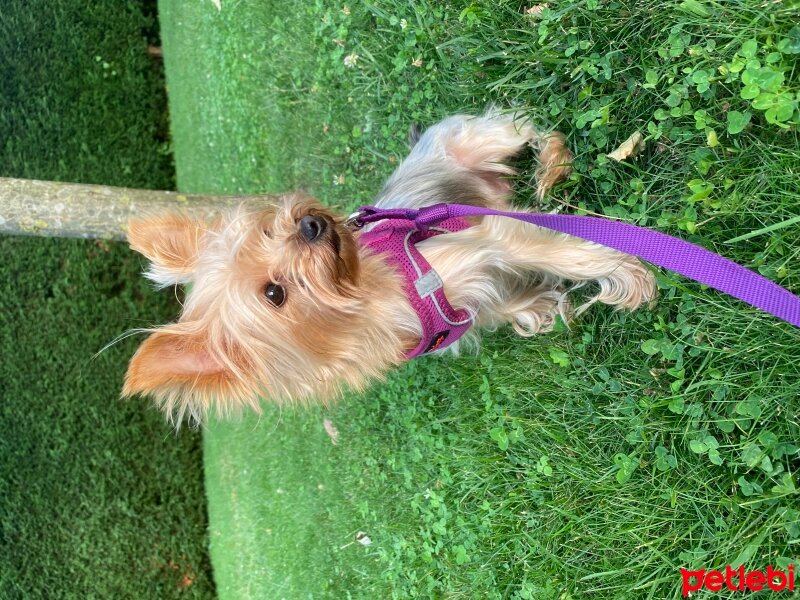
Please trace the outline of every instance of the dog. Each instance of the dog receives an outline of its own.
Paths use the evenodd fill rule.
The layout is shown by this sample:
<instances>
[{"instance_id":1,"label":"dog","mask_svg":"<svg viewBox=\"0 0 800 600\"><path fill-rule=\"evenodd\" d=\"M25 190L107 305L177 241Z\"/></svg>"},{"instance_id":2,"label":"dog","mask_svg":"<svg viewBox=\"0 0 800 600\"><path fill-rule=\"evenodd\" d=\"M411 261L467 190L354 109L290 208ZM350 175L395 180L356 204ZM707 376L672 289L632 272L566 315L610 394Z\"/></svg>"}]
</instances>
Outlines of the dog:
<instances>
[{"instance_id":1,"label":"dog","mask_svg":"<svg viewBox=\"0 0 800 600\"><path fill-rule=\"evenodd\" d=\"M122 396L150 395L171 419L201 421L212 411L223 417L249 407L258 411L261 397L277 402L330 402L347 389L360 390L412 356L439 348L442 334L424 349L425 323L408 293L412 286L389 254L362 241L380 231L380 224L354 230L347 219L300 192L275 197L270 202L245 202L211 221L179 213L144 216L128 223L129 245L152 262L146 275L160 287L191 283L178 322L152 329L131 360L125 378ZM521 337L551 331L559 316L566 322L595 302L632 310L653 299L656 289L651 271L636 258L596 244L509 218L488 216L457 224L452 231L420 239L415 251L435 274L428 278L449 308L460 316L461 340L448 340L447 352L478 344L479 332L510 324ZM481 116L453 115L412 138L412 150L387 181L374 205L383 208L419 208L442 202L469 204L508 210L514 170L507 162L530 146L538 151L537 194L539 198L569 174L572 156L561 133L541 133L526 119L491 111ZM593 281L597 292L573 311L569 291Z\"/></svg>"}]
</instances>

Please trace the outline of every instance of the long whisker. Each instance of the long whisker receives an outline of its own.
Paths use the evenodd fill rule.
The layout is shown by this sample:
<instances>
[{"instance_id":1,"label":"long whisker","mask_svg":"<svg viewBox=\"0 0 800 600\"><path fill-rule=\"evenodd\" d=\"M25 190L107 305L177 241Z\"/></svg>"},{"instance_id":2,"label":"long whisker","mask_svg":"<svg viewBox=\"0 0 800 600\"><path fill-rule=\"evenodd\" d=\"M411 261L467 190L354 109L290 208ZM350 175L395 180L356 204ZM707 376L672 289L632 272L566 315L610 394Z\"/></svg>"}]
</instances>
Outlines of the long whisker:
<instances>
[{"instance_id":1,"label":"long whisker","mask_svg":"<svg viewBox=\"0 0 800 600\"><path fill-rule=\"evenodd\" d=\"M149 328L134 328L136 329L131 329L121 334L108 343L92 356L92 360L96 359L99 355L118 343L128 338L138 334L149 334L156 330Z\"/></svg>"}]
</instances>

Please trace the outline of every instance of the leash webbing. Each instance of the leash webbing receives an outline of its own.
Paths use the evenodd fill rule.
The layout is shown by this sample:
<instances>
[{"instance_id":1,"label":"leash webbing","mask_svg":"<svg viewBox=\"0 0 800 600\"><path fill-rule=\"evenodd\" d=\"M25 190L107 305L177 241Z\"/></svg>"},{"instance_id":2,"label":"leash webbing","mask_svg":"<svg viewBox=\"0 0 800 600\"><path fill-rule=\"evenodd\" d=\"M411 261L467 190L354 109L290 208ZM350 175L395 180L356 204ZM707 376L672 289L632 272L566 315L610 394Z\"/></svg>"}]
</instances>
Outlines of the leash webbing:
<instances>
[{"instance_id":1,"label":"leash webbing","mask_svg":"<svg viewBox=\"0 0 800 600\"><path fill-rule=\"evenodd\" d=\"M704 248L664 233L625 223L594 217L575 215L509 212L474 206L442 203L418 209L384 209L365 205L350 220L358 226L386 219L400 219L414 221L421 231L450 218L477 216L504 216L591 241L643 259L655 265L668 269L730 295L800 328L800 297L759 274Z\"/></svg>"}]
</instances>

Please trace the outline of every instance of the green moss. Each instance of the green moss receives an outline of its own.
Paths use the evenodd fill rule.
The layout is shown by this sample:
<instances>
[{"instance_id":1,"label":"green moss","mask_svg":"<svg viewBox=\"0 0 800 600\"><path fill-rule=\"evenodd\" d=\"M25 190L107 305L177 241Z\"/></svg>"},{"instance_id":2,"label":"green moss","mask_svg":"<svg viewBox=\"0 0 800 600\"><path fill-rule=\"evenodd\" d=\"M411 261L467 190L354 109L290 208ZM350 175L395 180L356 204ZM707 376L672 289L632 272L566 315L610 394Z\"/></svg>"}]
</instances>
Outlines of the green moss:
<instances>
[{"instance_id":1,"label":"green moss","mask_svg":"<svg viewBox=\"0 0 800 600\"><path fill-rule=\"evenodd\" d=\"M139 336L127 339L95 356L108 343L131 328L146 327L175 313L171 294L155 295L141 277L142 261L122 245L104 242L0 237L0 564L0 598L207 598L215 594L206 552L206 519L198 432L185 432L177 439L159 415L144 402L118 400L124 369ZM161 188L172 188L173 174L166 140L166 104L160 65L147 55L147 39L157 33L150 3L87 3L65 0L51 2L14 0L3 3L0 33L0 176Z\"/></svg>"}]
</instances>

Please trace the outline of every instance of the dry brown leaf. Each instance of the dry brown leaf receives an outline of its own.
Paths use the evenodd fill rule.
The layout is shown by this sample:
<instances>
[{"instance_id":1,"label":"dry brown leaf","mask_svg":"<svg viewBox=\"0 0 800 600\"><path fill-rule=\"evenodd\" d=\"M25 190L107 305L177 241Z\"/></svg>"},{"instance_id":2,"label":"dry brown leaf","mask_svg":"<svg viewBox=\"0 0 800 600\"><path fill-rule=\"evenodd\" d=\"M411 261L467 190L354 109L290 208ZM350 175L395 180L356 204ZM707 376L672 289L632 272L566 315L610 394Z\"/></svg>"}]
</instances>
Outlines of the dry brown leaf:
<instances>
[{"instance_id":1,"label":"dry brown leaf","mask_svg":"<svg viewBox=\"0 0 800 600\"><path fill-rule=\"evenodd\" d=\"M525 14L532 17L539 17L543 10L549 6L546 2L542 4L537 4L525 9Z\"/></svg>"},{"instance_id":2,"label":"dry brown leaf","mask_svg":"<svg viewBox=\"0 0 800 600\"><path fill-rule=\"evenodd\" d=\"M615 150L607 155L608 157L618 162L637 155L645 148L644 136L638 131L633 134Z\"/></svg>"},{"instance_id":3,"label":"dry brown leaf","mask_svg":"<svg viewBox=\"0 0 800 600\"><path fill-rule=\"evenodd\" d=\"M191 571L184 575L178 585L182 589L186 589L192 586L195 578L193 573Z\"/></svg>"}]
</instances>

